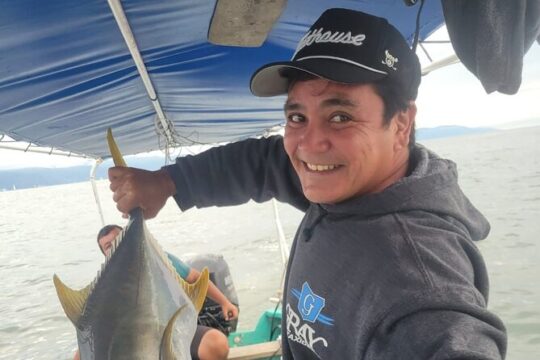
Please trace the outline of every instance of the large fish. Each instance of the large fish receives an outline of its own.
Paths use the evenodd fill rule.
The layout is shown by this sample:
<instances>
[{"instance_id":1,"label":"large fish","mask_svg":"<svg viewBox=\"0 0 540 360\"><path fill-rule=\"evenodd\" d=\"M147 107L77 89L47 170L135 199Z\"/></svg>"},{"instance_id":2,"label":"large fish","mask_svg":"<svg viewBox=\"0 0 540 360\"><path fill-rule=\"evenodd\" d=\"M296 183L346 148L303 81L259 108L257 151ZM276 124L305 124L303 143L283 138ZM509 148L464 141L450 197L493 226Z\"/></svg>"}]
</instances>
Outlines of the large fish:
<instances>
[{"instance_id":1,"label":"large fish","mask_svg":"<svg viewBox=\"0 0 540 360\"><path fill-rule=\"evenodd\" d=\"M190 285L183 281L172 267L169 260L146 228L140 208L131 212L131 218L126 228L116 239L111 251L95 280L87 287L79 291L70 289L54 274L54 283L62 306L66 314L77 329L77 336L81 359L86 360L95 359L102 360L139 359L150 360L191 359L189 349L196 327L197 315L204 301L208 284L208 270L204 270L197 283Z\"/></svg>"},{"instance_id":2,"label":"large fish","mask_svg":"<svg viewBox=\"0 0 540 360\"><path fill-rule=\"evenodd\" d=\"M142 210L138 208L130 212L130 221L113 243L111 250L95 280L89 285L81 290L73 290L64 285L55 274L53 279L60 302L67 316L76 327L81 360L128 360L155 360L190 359L190 346L196 327L197 315L203 304L206 295L209 279L208 270L204 269L196 284L189 284L180 278L167 257L145 226ZM111 149L116 164L122 164L123 160L116 146L111 143ZM113 143L112 134L108 134Z\"/></svg>"}]
</instances>

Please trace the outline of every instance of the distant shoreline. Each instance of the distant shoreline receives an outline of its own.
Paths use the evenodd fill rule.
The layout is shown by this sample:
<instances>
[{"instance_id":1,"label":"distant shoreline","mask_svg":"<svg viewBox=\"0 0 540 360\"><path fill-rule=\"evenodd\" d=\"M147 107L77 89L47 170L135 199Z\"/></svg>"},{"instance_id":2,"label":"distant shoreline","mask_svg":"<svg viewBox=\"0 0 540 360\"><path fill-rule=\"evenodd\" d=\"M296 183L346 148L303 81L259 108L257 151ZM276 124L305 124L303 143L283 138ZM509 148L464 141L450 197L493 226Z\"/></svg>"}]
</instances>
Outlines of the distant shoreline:
<instances>
[{"instance_id":1,"label":"distant shoreline","mask_svg":"<svg viewBox=\"0 0 540 360\"><path fill-rule=\"evenodd\" d=\"M80 165L78 166L56 168L38 167L0 170L0 191L10 191L14 190L66 184L84 182L89 180L91 165ZM453 137L517 130L540 126L540 124L532 125L529 127L516 127L503 129L499 128L491 127L472 128L460 126L442 126L431 128L420 128L416 130L416 141L436 140ZM162 156L150 156L146 155L141 157L133 156L130 157L130 166L151 170L156 170L163 166L164 161ZM107 170L112 164L110 160L107 160L98 167L95 177L97 179L107 179Z\"/></svg>"},{"instance_id":2,"label":"distant shoreline","mask_svg":"<svg viewBox=\"0 0 540 360\"><path fill-rule=\"evenodd\" d=\"M482 127L472 128L460 126L438 126L440 127L428 128L420 128L416 130L416 140L426 140L459 136L484 133L498 131L505 131L490 127Z\"/></svg>"}]
</instances>

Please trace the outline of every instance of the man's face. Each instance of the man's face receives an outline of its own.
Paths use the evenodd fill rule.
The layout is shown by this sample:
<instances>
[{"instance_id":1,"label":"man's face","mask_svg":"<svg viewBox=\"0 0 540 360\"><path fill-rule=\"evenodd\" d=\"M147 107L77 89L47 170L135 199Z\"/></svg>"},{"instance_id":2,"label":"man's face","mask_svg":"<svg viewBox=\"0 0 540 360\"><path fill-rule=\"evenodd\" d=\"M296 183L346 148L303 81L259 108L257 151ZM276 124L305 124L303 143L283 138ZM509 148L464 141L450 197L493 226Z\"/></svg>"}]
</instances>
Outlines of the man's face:
<instances>
[{"instance_id":1,"label":"man's face","mask_svg":"<svg viewBox=\"0 0 540 360\"><path fill-rule=\"evenodd\" d=\"M121 231L119 228L113 228L108 234L100 238L98 242L101 249L104 253L108 256L111 250L112 244L114 240L118 235Z\"/></svg>"},{"instance_id":2,"label":"man's face","mask_svg":"<svg viewBox=\"0 0 540 360\"><path fill-rule=\"evenodd\" d=\"M377 95L371 85L348 85L335 83L320 79L296 82L290 89L285 107L286 123L284 139L285 149L300 179L304 194L310 201L318 203L337 203L355 196L381 191L406 174L408 155L406 145L410 123L408 130L399 125L402 120L395 121L396 115L388 126L383 125L383 117L384 107L382 99Z\"/></svg>"}]
</instances>

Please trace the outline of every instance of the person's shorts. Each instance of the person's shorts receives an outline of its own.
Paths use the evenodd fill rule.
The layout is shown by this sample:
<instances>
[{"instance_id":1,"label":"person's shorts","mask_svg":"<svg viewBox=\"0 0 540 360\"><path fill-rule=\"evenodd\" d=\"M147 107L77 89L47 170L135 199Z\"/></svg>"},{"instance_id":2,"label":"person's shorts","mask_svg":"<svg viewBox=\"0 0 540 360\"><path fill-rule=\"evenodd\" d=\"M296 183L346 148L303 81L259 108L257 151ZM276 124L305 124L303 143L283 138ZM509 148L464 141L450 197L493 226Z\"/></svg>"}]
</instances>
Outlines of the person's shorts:
<instances>
[{"instance_id":1,"label":"person's shorts","mask_svg":"<svg viewBox=\"0 0 540 360\"><path fill-rule=\"evenodd\" d=\"M197 360L199 359L198 354L198 349L200 345L202 338L206 333L207 332L212 329L212 328L200 325L197 325L197 328L195 334L191 343L190 350L191 356L193 360Z\"/></svg>"}]
</instances>

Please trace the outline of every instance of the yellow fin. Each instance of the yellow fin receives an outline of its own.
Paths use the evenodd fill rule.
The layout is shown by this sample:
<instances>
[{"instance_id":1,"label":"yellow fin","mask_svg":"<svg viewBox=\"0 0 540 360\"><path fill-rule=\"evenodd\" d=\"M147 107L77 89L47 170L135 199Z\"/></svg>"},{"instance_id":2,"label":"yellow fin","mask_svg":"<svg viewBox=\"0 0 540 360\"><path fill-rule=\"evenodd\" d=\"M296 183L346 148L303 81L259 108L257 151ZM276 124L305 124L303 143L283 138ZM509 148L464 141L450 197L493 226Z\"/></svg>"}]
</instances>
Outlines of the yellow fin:
<instances>
[{"instance_id":1,"label":"yellow fin","mask_svg":"<svg viewBox=\"0 0 540 360\"><path fill-rule=\"evenodd\" d=\"M91 286L90 285L80 290L74 290L68 287L60 280L56 274L53 277L53 281L61 304L67 316L71 321L76 326L81 315L89 294Z\"/></svg>"},{"instance_id":2,"label":"yellow fin","mask_svg":"<svg viewBox=\"0 0 540 360\"><path fill-rule=\"evenodd\" d=\"M107 128L107 140L110 152L114 162L115 166L123 167L127 166L113 136L111 128Z\"/></svg>"},{"instance_id":3,"label":"yellow fin","mask_svg":"<svg viewBox=\"0 0 540 360\"><path fill-rule=\"evenodd\" d=\"M184 290L194 305L195 309L198 314L202 308L205 300L208 288L209 280L209 270L205 267L202 271L198 279L195 283L191 284L188 283L179 277L181 286Z\"/></svg>"},{"instance_id":4,"label":"yellow fin","mask_svg":"<svg viewBox=\"0 0 540 360\"><path fill-rule=\"evenodd\" d=\"M176 360L177 358L173 350L173 344L172 340L175 321L181 313L186 307L188 305L184 305L179 308L171 318L168 323L164 331L161 344L161 353L160 360ZM183 358L182 356L179 358Z\"/></svg>"}]
</instances>

